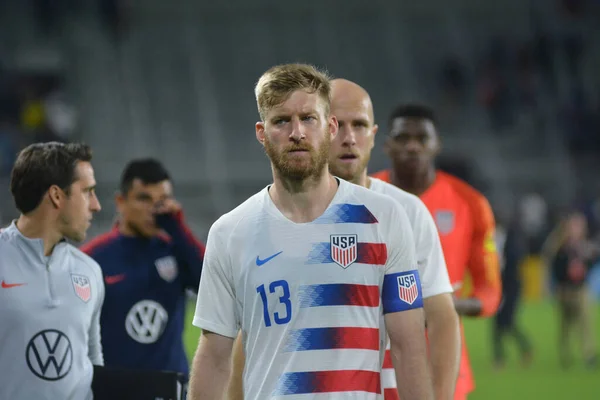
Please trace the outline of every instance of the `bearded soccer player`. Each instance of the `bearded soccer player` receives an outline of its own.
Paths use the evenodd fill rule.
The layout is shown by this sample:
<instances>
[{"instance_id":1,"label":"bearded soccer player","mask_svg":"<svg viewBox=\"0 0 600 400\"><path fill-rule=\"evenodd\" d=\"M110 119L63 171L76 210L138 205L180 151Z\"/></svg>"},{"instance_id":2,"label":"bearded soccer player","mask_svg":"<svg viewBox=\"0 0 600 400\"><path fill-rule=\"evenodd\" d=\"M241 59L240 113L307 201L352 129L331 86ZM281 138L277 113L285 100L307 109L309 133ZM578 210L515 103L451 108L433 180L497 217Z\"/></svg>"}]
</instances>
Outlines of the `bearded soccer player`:
<instances>
[{"instance_id":1,"label":"bearded soccer player","mask_svg":"<svg viewBox=\"0 0 600 400\"><path fill-rule=\"evenodd\" d=\"M501 297L501 283L498 256L494 243L495 223L490 204L484 196L465 182L449 174L435 170L434 161L440 150L440 142L434 114L430 108L419 105L403 105L394 110L390 118L390 132L383 148L392 161L392 168L372 175L420 197L433 216L438 228L451 282L459 295L454 298L456 310L460 316L478 317L489 317L497 311ZM475 386L463 337L460 369L456 387L455 400L464 400ZM467 274L470 275L473 287L469 297L461 296L460 289Z\"/></svg>"},{"instance_id":2,"label":"bearded soccer player","mask_svg":"<svg viewBox=\"0 0 600 400\"><path fill-rule=\"evenodd\" d=\"M433 398L427 363L421 288L416 262L413 236L406 213L398 203L390 198L332 176L327 169L329 149L338 127L335 117L330 114L330 82L328 76L309 65L291 64L272 67L258 81L255 91L261 121L256 124L256 138L264 146L271 163L274 182L213 224L209 234L194 323L203 330L193 364L190 382L190 400L222 399L229 379L232 346L240 328L246 360L243 376L243 394L246 400L262 400L270 398L352 399L363 400L381 398L380 330L386 328L390 338L392 358L403 399L426 400Z\"/></svg>"},{"instance_id":3,"label":"bearded soccer player","mask_svg":"<svg viewBox=\"0 0 600 400\"><path fill-rule=\"evenodd\" d=\"M391 196L403 206L409 218L415 239L417 261L422 284L426 322L435 398L441 400L453 398L458 371L460 356L460 329L458 317L452 299L452 287L450 283L438 233L430 213L419 198L381 180L367 176L367 167L378 127L375 123L372 103L369 94L357 84L343 79L337 79L332 82L333 89L332 100L332 114L338 119L339 131L332 143L329 162L330 171L334 175L377 192ZM386 400L398 399L398 394L388 351L386 351L382 375L382 383Z\"/></svg>"}]
</instances>

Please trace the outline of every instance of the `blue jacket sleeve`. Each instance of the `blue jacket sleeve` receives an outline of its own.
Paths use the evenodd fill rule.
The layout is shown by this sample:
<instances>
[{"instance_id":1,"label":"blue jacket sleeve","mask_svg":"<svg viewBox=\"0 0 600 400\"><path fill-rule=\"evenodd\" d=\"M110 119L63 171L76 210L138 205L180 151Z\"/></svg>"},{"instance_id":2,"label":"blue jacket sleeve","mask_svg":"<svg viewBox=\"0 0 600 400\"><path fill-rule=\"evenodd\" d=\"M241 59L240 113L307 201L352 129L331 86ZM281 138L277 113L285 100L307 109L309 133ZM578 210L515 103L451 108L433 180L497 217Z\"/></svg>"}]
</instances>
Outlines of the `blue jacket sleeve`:
<instances>
[{"instance_id":1,"label":"blue jacket sleeve","mask_svg":"<svg viewBox=\"0 0 600 400\"><path fill-rule=\"evenodd\" d=\"M182 268L181 273L182 275L184 288L190 289L197 293L199 284L204 256L205 247L194 235L187 225L185 224L182 211L175 214L164 214L156 216L156 222L170 237L172 241L174 251L174 255L178 263Z\"/></svg>"}]
</instances>

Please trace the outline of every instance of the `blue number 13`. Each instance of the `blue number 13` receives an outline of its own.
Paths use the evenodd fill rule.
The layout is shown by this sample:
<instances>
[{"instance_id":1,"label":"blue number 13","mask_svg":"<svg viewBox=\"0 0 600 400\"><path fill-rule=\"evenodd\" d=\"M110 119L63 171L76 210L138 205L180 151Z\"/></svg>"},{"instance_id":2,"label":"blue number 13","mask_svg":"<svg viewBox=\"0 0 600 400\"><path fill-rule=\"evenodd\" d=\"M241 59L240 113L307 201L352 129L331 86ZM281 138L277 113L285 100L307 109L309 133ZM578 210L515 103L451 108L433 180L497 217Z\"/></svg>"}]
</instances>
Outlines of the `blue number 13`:
<instances>
[{"instance_id":1,"label":"blue number 13","mask_svg":"<svg viewBox=\"0 0 600 400\"><path fill-rule=\"evenodd\" d=\"M279 302L285 305L285 315L283 316L278 312L274 312L273 316L276 324L281 325L289 323L292 315L292 306L290 298L289 284L284 280L279 280L270 283L269 288L269 293L275 293L278 287L282 287L282 294L279 298ZM260 296L263 304L263 311L265 323L267 327L271 326L271 319L269 314L267 294L264 283L255 289Z\"/></svg>"}]
</instances>

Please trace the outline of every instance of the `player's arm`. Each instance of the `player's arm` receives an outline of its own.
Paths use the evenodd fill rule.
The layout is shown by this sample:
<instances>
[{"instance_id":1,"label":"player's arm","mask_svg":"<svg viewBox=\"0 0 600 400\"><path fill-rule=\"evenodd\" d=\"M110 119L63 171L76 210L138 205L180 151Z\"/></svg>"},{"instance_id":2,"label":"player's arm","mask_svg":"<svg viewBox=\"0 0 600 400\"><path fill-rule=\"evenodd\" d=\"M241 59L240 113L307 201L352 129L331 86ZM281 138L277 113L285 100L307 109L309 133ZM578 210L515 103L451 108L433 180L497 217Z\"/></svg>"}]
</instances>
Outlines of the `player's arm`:
<instances>
[{"instance_id":1,"label":"player's arm","mask_svg":"<svg viewBox=\"0 0 600 400\"><path fill-rule=\"evenodd\" d=\"M398 205L393 211L392 218L393 224L402 228L400 234L390 233L390 244L388 250L388 258L382 291L382 299L386 330L390 339L390 352L395 371L400 398L404 400L426 400L433 399L433 394L427 359L427 352L425 338L425 322L423 308L422 290L419 275L416 264L415 245L408 218L402 208Z\"/></svg>"},{"instance_id":2,"label":"player's arm","mask_svg":"<svg viewBox=\"0 0 600 400\"><path fill-rule=\"evenodd\" d=\"M222 400L226 391L227 384L230 374L230 360L234 339L205 330L201 335L196 353L193 360L190 378L188 398L191 400Z\"/></svg>"},{"instance_id":3,"label":"player's arm","mask_svg":"<svg viewBox=\"0 0 600 400\"><path fill-rule=\"evenodd\" d=\"M436 400L453 399L460 365L461 340L459 318L454 306L452 295L447 292L424 299L424 305L429 343L429 351L433 383Z\"/></svg>"},{"instance_id":4,"label":"player's arm","mask_svg":"<svg viewBox=\"0 0 600 400\"><path fill-rule=\"evenodd\" d=\"M98 280L99 286L98 300L94 312L88 336L88 356L93 365L103 366L104 364L103 354L101 342L101 336L100 317L105 295L105 289L101 272L98 270Z\"/></svg>"},{"instance_id":5,"label":"player's arm","mask_svg":"<svg viewBox=\"0 0 600 400\"><path fill-rule=\"evenodd\" d=\"M231 355L234 340L239 330L236 308L236 298L231 266L226 246L221 238L217 221L211 228L208 237L203 269L198 294L195 315L192 323L203 330L193 362L190 378L188 399L193 400L222 400L225 396L227 389L227 385L231 371Z\"/></svg>"},{"instance_id":6,"label":"player's arm","mask_svg":"<svg viewBox=\"0 0 600 400\"><path fill-rule=\"evenodd\" d=\"M499 259L495 243L495 223L493 213L488 201L482 195L478 194L470 200L474 227L470 250L468 269L472 278L473 290L472 296L468 298L455 298L455 306L459 314L470 316L492 316L497 310L501 300L501 283Z\"/></svg>"},{"instance_id":7,"label":"player's arm","mask_svg":"<svg viewBox=\"0 0 600 400\"><path fill-rule=\"evenodd\" d=\"M241 330L233 345L232 366L232 371L229 384L228 395L228 400L244 400L243 387L243 374L245 363L245 355L243 347L242 335Z\"/></svg>"},{"instance_id":8,"label":"player's arm","mask_svg":"<svg viewBox=\"0 0 600 400\"><path fill-rule=\"evenodd\" d=\"M173 206L166 206L167 208L156 216L157 223L172 239L175 256L178 262L184 269L184 283L186 287L195 291L198 287L202 268L205 249L204 245L197 239L185 222L184 216L179 204L173 201Z\"/></svg>"},{"instance_id":9,"label":"player's arm","mask_svg":"<svg viewBox=\"0 0 600 400\"><path fill-rule=\"evenodd\" d=\"M422 274L421 279L424 298L423 302L429 343L429 353L434 391L436 400L453 399L460 365L461 336L459 318L454 306L452 295L453 290L450 282L438 232L432 217L422 202L416 220L415 239L417 258Z\"/></svg>"}]
</instances>

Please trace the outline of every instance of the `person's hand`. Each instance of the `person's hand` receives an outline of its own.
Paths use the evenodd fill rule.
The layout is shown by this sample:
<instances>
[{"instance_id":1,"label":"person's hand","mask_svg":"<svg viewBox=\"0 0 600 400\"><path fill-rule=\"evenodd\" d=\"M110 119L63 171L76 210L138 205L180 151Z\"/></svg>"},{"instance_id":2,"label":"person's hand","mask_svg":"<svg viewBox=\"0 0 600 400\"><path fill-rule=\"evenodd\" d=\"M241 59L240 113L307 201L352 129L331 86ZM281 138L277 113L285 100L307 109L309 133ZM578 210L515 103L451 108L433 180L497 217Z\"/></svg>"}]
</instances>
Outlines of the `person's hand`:
<instances>
[{"instance_id":1,"label":"person's hand","mask_svg":"<svg viewBox=\"0 0 600 400\"><path fill-rule=\"evenodd\" d=\"M157 206L155 210L155 215L160 215L169 214L173 215L177 213L181 210L181 205L178 201L173 198L169 198L164 201Z\"/></svg>"}]
</instances>

